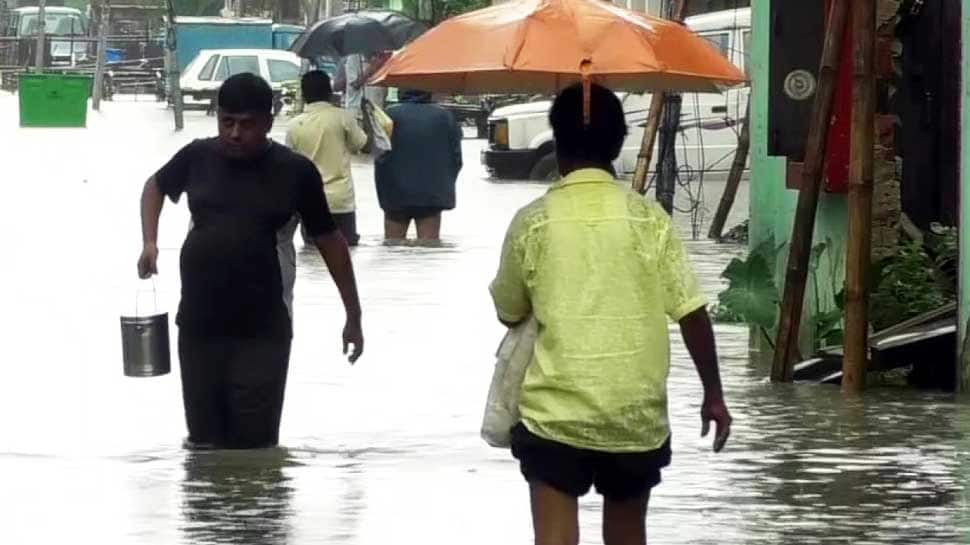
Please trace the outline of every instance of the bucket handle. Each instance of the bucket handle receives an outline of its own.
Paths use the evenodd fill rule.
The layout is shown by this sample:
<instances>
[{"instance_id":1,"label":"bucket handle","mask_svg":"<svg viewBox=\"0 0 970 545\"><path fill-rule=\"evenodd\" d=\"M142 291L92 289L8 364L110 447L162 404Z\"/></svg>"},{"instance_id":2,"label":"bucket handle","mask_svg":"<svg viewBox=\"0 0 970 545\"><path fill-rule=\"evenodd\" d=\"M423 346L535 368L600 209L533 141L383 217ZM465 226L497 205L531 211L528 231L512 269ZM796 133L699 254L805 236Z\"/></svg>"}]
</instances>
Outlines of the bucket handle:
<instances>
[{"instance_id":1,"label":"bucket handle","mask_svg":"<svg viewBox=\"0 0 970 545\"><path fill-rule=\"evenodd\" d=\"M157 314L158 309L157 300L157 292L154 277L151 277L151 282L152 286L151 291L153 295L153 302L154 310ZM141 317L139 310L139 294L149 290L146 289L137 289L135 296L135 317Z\"/></svg>"}]
</instances>

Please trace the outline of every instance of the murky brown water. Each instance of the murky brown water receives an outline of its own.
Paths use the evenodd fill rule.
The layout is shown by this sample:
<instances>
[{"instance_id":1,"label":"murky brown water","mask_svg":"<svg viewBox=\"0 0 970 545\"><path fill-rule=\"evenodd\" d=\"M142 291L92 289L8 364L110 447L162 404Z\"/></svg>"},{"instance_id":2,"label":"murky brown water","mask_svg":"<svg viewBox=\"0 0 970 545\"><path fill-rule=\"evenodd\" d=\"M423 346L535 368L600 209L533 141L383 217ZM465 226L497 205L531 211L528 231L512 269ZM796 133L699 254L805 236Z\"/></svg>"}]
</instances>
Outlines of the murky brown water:
<instances>
[{"instance_id":1,"label":"murky brown water","mask_svg":"<svg viewBox=\"0 0 970 545\"><path fill-rule=\"evenodd\" d=\"M486 291L505 226L516 208L543 191L540 185L486 183L478 166L479 142L468 142L458 210L444 217L445 247L434 249L381 246L381 222L367 165L357 168L363 244L354 254L365 307L367 354L353 369L339 357L339 301L318 256L301 251L295 340L280 450L188 454L179 447L184 432L177 375L149 380L122 377L117 315L131 310L138 288L133 266L140 246L137 199L143 180L179 145L215 130L213 119L192 113L186 133L172 136L168 116L150 104L112 104L83 131L17 131L15 98L0 93L0 143L4 197L0 203L0 247L4 252L0 297L5 313L0 351L0 543L293 544L327 543L494 544L530 543L531 534L525 486L507 452L487 448L476 433L501 327L495 321ZM699 382L676 334L670 387L675 457L652 501L649 523L652 544L910 543L951 544L970 541L966 485L970 470L970 412L949 396L894 390L868 392L862 400L845 400L835 388L766 384L766 370L748 361L746 330L735 327L717 328L728 399L737 422L728 451L716 456L698 435ZM178 295L177 254L189 218L184 205L166 208L162 225L158 305L172 311ZM736 250L701 242L688 244L692 258L712 297L720 287L717 275ZM599 543L598 501L583 501L583 543ZM721 187L710 184L709 208ZM151 307L151 294L142 294L139 305Z\"/></svg>"}]
</instances>

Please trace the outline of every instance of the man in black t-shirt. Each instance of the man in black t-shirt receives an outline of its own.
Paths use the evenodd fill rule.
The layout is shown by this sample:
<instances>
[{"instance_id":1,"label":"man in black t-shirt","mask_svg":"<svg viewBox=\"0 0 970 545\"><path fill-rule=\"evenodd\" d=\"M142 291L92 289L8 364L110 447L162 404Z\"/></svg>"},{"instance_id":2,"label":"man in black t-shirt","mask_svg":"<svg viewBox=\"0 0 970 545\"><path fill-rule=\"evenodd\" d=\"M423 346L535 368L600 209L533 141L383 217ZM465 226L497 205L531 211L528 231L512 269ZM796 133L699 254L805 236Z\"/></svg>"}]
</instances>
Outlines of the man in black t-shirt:
<instances>
[{"instance_id":1,"label":"man in black t-shirt","mask_svg":"<svg viewBox=\"0 0 970 545\"><path fill-rule=\"evenodd\" d=\"M310 161L267 138L272 122L273 91L262 78L248 73L227 79L218 93L219 138L197 140L184 147L145 184L141 202L144 247L138 263L139 276L146 279L157 272L157 236L160 213L166 196L175 202L186 193L193 222L180 253L182 295L177 318L180 367L189 446L204 448L255 448L277 445L292 334L292 290L295 279L294 231L301 220L326 263L342 298L347 317L343 335L344 354L353 346L349 361L356 362L363 350L360 303L348 248L329 211L318 171Z\"/></svg>"}]
</instances>

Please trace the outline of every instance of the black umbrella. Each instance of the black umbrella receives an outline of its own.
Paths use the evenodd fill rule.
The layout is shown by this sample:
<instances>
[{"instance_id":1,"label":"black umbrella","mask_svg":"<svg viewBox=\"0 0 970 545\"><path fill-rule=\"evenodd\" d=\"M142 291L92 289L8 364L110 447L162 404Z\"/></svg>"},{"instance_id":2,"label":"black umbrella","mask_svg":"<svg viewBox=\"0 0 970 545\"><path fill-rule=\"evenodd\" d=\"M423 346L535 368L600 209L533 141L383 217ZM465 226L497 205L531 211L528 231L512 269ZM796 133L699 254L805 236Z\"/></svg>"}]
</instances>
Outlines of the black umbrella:
<instances>
[{"instance_id":1,"label":"black umbrella","mask_svg":"<svg viewBox=\"0 0 970 545\"><path fill-rule=\"evenodd\" d=\"M321 21L305 32L292 44L291 51L304 58L313 58L321 56L340 57L355 54L368 54L399 49L422 34L428 28L423 24L395 11L379 10L364 10L356 12L349 13Z\"/></svg>"}]
</instances>

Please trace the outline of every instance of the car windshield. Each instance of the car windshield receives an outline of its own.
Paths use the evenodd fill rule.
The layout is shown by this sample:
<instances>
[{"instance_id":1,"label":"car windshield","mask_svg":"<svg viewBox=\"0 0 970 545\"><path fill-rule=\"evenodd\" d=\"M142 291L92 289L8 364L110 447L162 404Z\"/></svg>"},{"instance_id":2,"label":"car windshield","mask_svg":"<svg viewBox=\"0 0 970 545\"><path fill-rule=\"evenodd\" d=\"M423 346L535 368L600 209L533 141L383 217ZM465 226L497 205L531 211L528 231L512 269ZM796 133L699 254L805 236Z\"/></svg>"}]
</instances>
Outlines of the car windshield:
<instances>
[{"instance_id":1,"label":"car windshield","mask_svg":"<svg viewBox=\"0 0 970 545\"><path fill-rule=\"evenodd\" d=\"M84 19L79 14L65 13L45 13L46 31L47 34L63 36L76 35L87 35L87 30ZM32 35L37 33L38 27L38 14L27 14L22 17L20 24L19 35Z\"/></svg>"}]
</instances>

